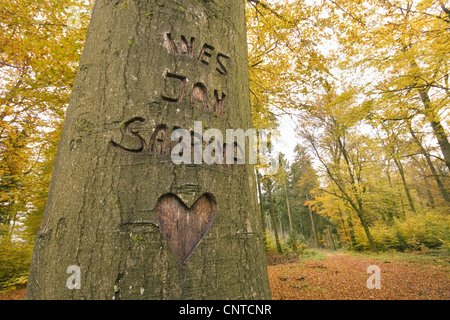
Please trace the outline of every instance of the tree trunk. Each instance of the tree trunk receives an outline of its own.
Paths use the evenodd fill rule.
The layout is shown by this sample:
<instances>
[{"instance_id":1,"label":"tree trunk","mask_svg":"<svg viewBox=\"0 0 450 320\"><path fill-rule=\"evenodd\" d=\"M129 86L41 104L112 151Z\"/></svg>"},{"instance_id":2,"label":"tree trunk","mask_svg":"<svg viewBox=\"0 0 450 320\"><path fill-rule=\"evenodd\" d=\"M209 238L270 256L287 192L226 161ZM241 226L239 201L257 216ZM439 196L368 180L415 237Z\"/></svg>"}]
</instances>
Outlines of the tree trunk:
<instances>
[{"instance_id":1,"label":"tree trunk","mask_svg":"<svg viewBox=\"0 0 450 320\"><path fill-rule=\"evenodd\" d=\"M313 217L313 214L310 205L308 205L308 209L311 223L313 234L315 242L316 248L318 248L320 247L318 237L316 231L315 225ZM309 200L310 202L308 194L306 194L306 198L308 202Z\"/></svg>"},{"instance_id":2,"label":"tree trunk","mask_svg":"<svg viewBox=\"0 0 450 320\"><path fill-rule=\"evenodd\" d=\"M362 202L359 202L358 204L358 208L357 213L358 217L368 239L370 245L373 252L378 252L378 249L371 233L369 227L369 225L365 217L365 215L363 209Z\"/></svg>"},{"instance_id":3,"label":"tree trunk","mask_svg":"<svg viewBox=\"0 0 450 320\"><path fill-rule=\"evenodd\" d=\"M269 180L267 183L267 188L269 199L270 212L272 223L275 238L277 250L278 254L282 254L282 250L277 229L277 225L276 220L273 203L272 192L272 182Z\"/></svg>"},{"instance_id":4,"label":"tree trunk","mask_svg":"<svg viewBox=\"0 0 450 320\"><path fill-rule=\"evenodd\" d=\"M403 200L403 196L402 194L400 185L398 179L397 182L397 187L400 200L401 207L403 215L404 217L406 213L405 210L405 206Z\"/></svg>"},{"instance_id":5,"label":"tree trunk","mask_svg":"<svg viewBox=\"0 0 450 320\"><path fill-rule=\"evenodd\" d=\"M339 206L338 204L338 208L340 223L341 227L339 228L341 229L340 232L338 230L338 239L342 245L343 239L347 242L347 238L348 239L350 243L349 247L352 248L350 233L347 229L346 223L343 216Z\"/></svg>"},{"instance_id":6,"label":"tree trunk","mask_svg":"<svg viewBox=\"0 0 450 320\"><path fill-rule=\"evenodd\" d=\"M333 250L336 250L336 246L331 232L328 228L328 234L331 244L333 248Z\"/></svg>"},{"instance_id":7,"label":"tree trunk","mask_svg":"<svg viewBox=\"0 0 450 320\"><path fill-rule=\"evenodd\" d=\"M177 164L171 159L171 132L180 127L192 132L196 119L206 127L218 129L225 134L226 129L250 129L252 124L249 102L245 7L245 2L220 0L210 1L185 0L175 1L117 1L97 0L59 146L43 220L36 238L26 299L84 299L88 300L123 299L141 300L150 299L270 299L270 294L261 223L258 212L256 185L253 165ZM194 159L198 159L198 142L194 147Z\"/></svg>"},{"instance_id":8,"label":"tree trunk","mask_svg":"<svg viewBox=\"0 0 450 320\"><path fill-rule=\"evenodd\" d=\"M411 194L410 193L408 184L407 184L405 175L402 163L401 162L401 161L394 158L395 159L393 159L399 171L402 180L403 186L411 209L415 214L416 212L416 211Z\"/></svg>"},{"instance_id":9,"label":"tree trunk","mask_svg":"<svg viewBox=\"0 0 450 320\"><path fill-rule=\"evenodd\" d=\"M286 236L284 231L283 228L281 218L278 214L279 230L279 234L281 235L281 239L285 240Z\"/></svg>"},{"instance_id":10,"label":"tree trunk","mask_svg":"<svg viewBox=\"0 0 450 320\"><path fill-rule=\"evenodd\" d=\"M304 227L301 215L302 215L300 211L299 213L299 217L301 232L303 236L304 239L306 239Z\"/></svg>"},{"instance_id":11,"label":"tree trunk","mask_svg":"<svg viewBox=\"0 0 450 320\"><path fill-rule=\"evenodd\" d=\"M423 90L419 92L423 104L425 109L425 114L429 122L438 141L441 150L444 157L445 163L450 171L450 144L447 136L444 129L441 124L437 114L433 110L431 101L429 96L428 91Z\"/></svg>"},{"instance_id":12,"label":"tree trunk","mask_svg":"<svg viewBox=\"0 0 450 320\"><path fill-rule=\"evenodd\" d=\"M286 184L285 185L285 192L287 208L288 217L289 221L290 231L291 233L293 230L293 228L291 216L290 205L288 196L288 192Z\"/></svg>"},{"instance_id":13,"label":"tree trunk","mask_svg":"<svg viewBox=\"0 0 450 320\"><path fill-rule=\"evenodd\" d=\"M349 227L350 238L351 248L353 249L355 248L357 244L356 237L354 230L354 227L352 219L350 215L350 213L347 218L347 222Z\"/></svg>"},{"instance_id":14,"label":"tree trunk","mask_svg":"<svg viewBox=\"0 0 450 320\"><path fill-rule=\"evenodd\" d=\"M259 199L260 210L262 227L262 231L264 235L264 242L266 245L266 235L265 237L266 230L265 211L264 212L263 202L261 184L259 171L256 172L257 176L257 183Z\"/></svg>"},{"instance_id":15,"label":"tree trunk","mask_svg":"<svg viewBox=\"0 0 450 320\"><path fill-rule=\"evenodd\" d=\"M427 177L423 176L425 186L427 191L427 195L429 200L429 204L434 210L435 206L435 202L433 196L431 192L430 186L429 186Z\"/></svg>"},{"instance_id":16,"label":"tree trunk","mask_svg":"<svg viewBox=\"0 0 450 320\"><path fill-rule=\"evenodd\" d=\"M421 142L410 126L409 125L409 130L412 137L415 142L419 147L421 152L424 156L435 180L441 193L441 194L446 202L450 202L450 197L446 190L444 185L438 174L436 169L433 164L433 163L429 154L425 149ZM432 205L434 208L434 201L432 201Z\"/></svg>"},{"instance_id":17,"label":"tree trunk","mask_svg":"<svg viewBox=\"0 0 450 320\"><path fill-rule=\"evenodd\" d=\"M386 172L388 180L389 186L391 188L393 187L391 178L390 169L390 161L389 158L387 161L387 165Z\"/></svg>"},{"instance_id":18,"label":"tree trunk","mask_svg":"<svg viewBox=\"0 0 450 320\"><path fill-rule=\"evenodd\" d=\"M360 212L357 213L360 220L362 226L368 239L370 245L373 252L378 252L378 250L375 243L370 231L369 227L365 219L363 218L362 213L358 213Z\"/></svg>"}]
</instances>

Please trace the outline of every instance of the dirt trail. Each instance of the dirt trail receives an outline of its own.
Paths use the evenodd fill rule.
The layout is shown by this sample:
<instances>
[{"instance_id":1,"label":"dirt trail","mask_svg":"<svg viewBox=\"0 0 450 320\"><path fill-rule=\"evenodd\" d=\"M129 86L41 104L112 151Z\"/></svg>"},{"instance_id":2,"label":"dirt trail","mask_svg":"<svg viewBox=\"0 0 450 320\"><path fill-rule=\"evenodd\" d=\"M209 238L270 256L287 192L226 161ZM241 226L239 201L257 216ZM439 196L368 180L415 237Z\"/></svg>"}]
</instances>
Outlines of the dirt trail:
<instances>
[{"instance_id":1,"label":"dirt trail","mask_svg":"<svg viewBox=\"0 0 450 320\"><path fill-rule=\"evenodd\" d=\"M402 261L380 261L357 257L339 253L327 253L325 260L308 261L269 266L269 274L273 298L277 300L347 300L351 299L366 300L450 300L450 276L449 268L435 265L426 265ZM367 273L367 268L372 265L379 266L381 273L381 289L368 289L367 281L371 274Z\"/></svg>"}]
</instances>

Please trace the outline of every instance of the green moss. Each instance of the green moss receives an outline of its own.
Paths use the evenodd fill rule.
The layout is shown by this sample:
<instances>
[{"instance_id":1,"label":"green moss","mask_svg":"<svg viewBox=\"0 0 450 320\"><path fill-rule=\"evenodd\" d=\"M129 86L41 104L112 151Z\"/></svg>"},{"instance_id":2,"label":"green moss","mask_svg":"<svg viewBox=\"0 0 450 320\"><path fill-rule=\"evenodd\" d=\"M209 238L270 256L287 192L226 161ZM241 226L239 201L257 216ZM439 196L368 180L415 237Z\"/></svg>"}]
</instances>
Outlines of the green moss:
<instances>
[{"instance_id":1,"label":"green moss","mask_svg":"<svg viewBox=\"0 0 450 320\"><path fill-rule=\"evenodd\" d=\"M82 119L78 119L76 122L76 129L78 132L82 132L89 131L90 123L88 120Z\"/></svg>"},{"instance_id":2,"label":"green moss","mask_svg":"<svg viewBox=\"0 0 450 320\"><path fill-rule=\"evenodd\" d=\"M141 235L136 235L131 237L134 242L137 243L144 243L146 240L145 236Z\"/></svg>"},{"instance_id":3,"label":"green moss","mask_svg":"<svg viewBox=\"0 0 450 320\"><path fill-rule=\"evenodd\" d=\"M209 130L209 127L206 121L203 121L202 124L204 132L205 131Z\"/></svg>"}]
</instances>

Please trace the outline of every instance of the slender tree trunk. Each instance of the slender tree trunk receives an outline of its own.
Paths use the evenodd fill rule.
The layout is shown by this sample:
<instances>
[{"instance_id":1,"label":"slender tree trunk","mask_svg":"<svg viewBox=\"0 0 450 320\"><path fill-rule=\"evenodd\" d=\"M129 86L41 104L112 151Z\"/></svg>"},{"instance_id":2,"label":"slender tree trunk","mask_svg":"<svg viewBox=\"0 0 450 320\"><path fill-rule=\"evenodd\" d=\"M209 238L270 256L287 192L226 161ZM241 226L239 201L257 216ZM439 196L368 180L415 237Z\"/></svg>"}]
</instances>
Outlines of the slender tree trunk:
<instances>
[{"instance_id":1,"label":"slender tree trunk","mask_svg":"<svg viewBox=\"0 0 450 320\"><path fill-rule=\"evenodd\" d=\"M125 1L96 0L85 46L59 145L47 202L40 230L37 234L26 295L26 299L49 300L71 299L78 300L203 300L270 299L270 292L254 170L251 164L209 165L196 156L190 163L178 163L173 160L171 133L181 127L188 135L193 127L199 132L194 120L225 133L229 129L241 129L245 132L252 127L249 91L245 1L213 0L149 1L145 0ZM194 151L202 151L202 141L194 142ZM190 149L177 154L190 155Z\"/></svg>"},{"instance_id":2,"label":"slender tree trunk","mask_svg":"<svg viewBox=\"0 0 450 320\"><path fill-rule=\"evenodd\" d=\"M378 249L374 240L371 234L370 229L365 217L362 205L362 203L359 203L358 205L358 209L357 214L360 220L360 222L363 228L368 239L370 245L373 252L378 252Z\"/></svg>"},{"instance_id":3,"label":"slender tree trunk","mask_svg":"<svg viewBox=\"0 0 450 320\"><path fill-rule=\"evenodd\" d=\"M430 203L431 208L435 208L435 203L434 198L431 192L427 177L423 177L425 186L426 186L427 191L427 195Z\"/></svg>"},{"instance_id":4,"label":"slender tree trunk","mask_svg":"<svg viewBox=\"0 0 450 320\"><path fill-rule=\"evenodd\" d=\"M267 221L267 229L269 232L273 232L272 221L272 219L270 213L270 207L269 209L269 219Z\"/></svg>"},{"instance_id":5,"label":"slender tree trunk","mask_svg":"<svg viewBox=\"0 0 450 320\"><path fill-rule=\"evenodd\" d=\"M281 218L278 214L279 230L279 234L281 235L281 239L283 239L284 241L285 237L286 239L285 232L283 229Z\"/></svg>"},{"instance_id":6,"label":"slender tree trunk","mask_svg":"<svg viewBox=\"0 0 450 320\"><path fill-rule=\"evenodd\" d=\"M390 188L392 188L392 183L390 171L390 161L388 158L387 163L387 165L386 172Z\"/></svg>"},{"instance_id":7,"label":"slender tree trunk","mask_svg":"<svg viewBox=\"0 0 450 320\"><path fill-rule=\"evenodd\" d=\"M354 230L354 225L351 217L350 214L349 214L347 218L347 223L349 227L350 239L351 247L352 249L356 247L357 244L356 237Z\"/></svg>"},{"instance_id":8,"label":"slender tree trunk","mask_svg":"<svg viewBox=\"0 0 450 320\"><path fill-rule=\"evenodd\" d=\"M336 246L333 238L332 235L331 231L328 229L328 235L330 239L331 244L333 248L333 250L336 250Z\"/></svg>"},{"instance_id":9,"label":"slender tree trunk","mask_svg":"<svg viewBox=\"0 0 450 320\"><path fill-rule=\"evenodd\" d=\"M291 216L290 205L289 201L288 192L286 184L285 185L285 192L287 208L288 216L289 220L290 232L294 231L293 230L293 228Z\"/></svg>"},{"instance_id":10,"label":"slender tree trunk","mask_svg":"<svg viewBox=\"0 0 450 320\"><path fill-rule=\"evenodd\" d=\"M425 158L430 169L432 173L433 177L437 184L442 196L446 202L450 202L450 196L447 192L443 183L439 176L435 167L428 152L427 152L417 136L409 125L409 130L411 135L413 139L420 149L421 152Z\"/></svg>"},{"instance_id":11,"label":"slender tree trunk","mask_svg":"<svg viewBox=\"0 0 450 320\"><path fill-rule=\"evenodd\" d=\"M404 201L403 200L403 196L402 194L400 185L398 179L397 181L397 187L400 200L400 202L402 210L403 216L406 214L405 209Z\"/></svg>"},{"instance_id":12,"label":"slender tree trunk","mask_svg":"<svg viewBox=\"0 0 450 320\"><path fill-rule=\"evenodd\" d=\"M341 243L342 245L342 238L348 239L348 241L350 249L352 249L353 244L351 242L351 237L349 228L347 228L347 224L345 220L339 203L338 202L337 207L340 220L341 227L342 229L341 234L339 237Z\"/></svg>"},{"instance_id":13,"label":"slender tree trunk","mask_svg":"<svg viewBox=\"0 0 450 320\"><path fill-rule=\"evenodd\" d=\"M445 163L450 171L450 144L448 138L442 125L441 124L437 114L433 111L431 100L429 96L428 91L423 90L419 92L423 104L425 109L425 114L429 122L438 141L441 150L444 157Z\"/></svg>"},{"instance_id":14,"label":"slender tree trunk","mask_svg":"<svg viewBox=\"0 0 450 320\"><path fill-rule=\"evenodd\" d=\"M264 211L262 194L261 183L260 179L261 179L260 175L258 171L256 171L257 175L257 183L259 199L259 204L261 216L261 222L264 234L265 234L266 230L265 212Z\"/></svg>"},{"instance_id":15,"label":"slender tree trunk","mask_svg":"<svg viewBox=\"0 0 450 320\"><path fill-rule=\"evenodd\" d=\"M408 184L407 184L404 170L403 166L400 160L393 158L395 159L393 159L399 171L402 180L403 186L411 209L415 214L416 212L416 210L414 205L413 200L410 193Z\"/></svg>"},{"instance_id":16,"label":"slender tree trunk","mask_svg":"<svg viewBox=\"0 0 450 320\"><path fill-rule=\"evenodd\" d=\"M278 254L282 254L282 250L279 238L279 234L278 233L276 220L273 203L272 192L272 183L269 179L266 184L269 198L269 202L270 212L273 228L276 244Z\"/></svg>"},{"instance_id":17,"label":"slender tree trunk","mask_svg":"<svg viewBox=\"0 0 450 320\"><path fill-rule=\"evenodd\" d=\"M421 189L420 191L420 187L416 187L415 189L418 195L421 208L423 209L424 208L423 199L423 195Z\"/></svg>"},{"instance_id":18,"label":"slender tree trunk","mask_svg":"<svg viewBox=\"0 0 450 320\"><path fill-rule=\"evenodd\" d=\"M299 219L301 231L302 234L304 239L306 239L304 227L303 222L302 215L300 211L299 215Z\"/></svg>"},{"instance_id":19,"label":"slender tree trunk","mask_svg":"<svg viewBox=\"0 0 450 320\"><path fill-rule=\"evenodd\" d=\"M320 247L318 238L317 234L313 217L313 214L310 206L308 203L308 208L311 224L314 238L315 242L316 248L319 248ZM309 196L306 192L306 197L307 201L311 201L309 199Z\"/></svg>"}]
</instances>

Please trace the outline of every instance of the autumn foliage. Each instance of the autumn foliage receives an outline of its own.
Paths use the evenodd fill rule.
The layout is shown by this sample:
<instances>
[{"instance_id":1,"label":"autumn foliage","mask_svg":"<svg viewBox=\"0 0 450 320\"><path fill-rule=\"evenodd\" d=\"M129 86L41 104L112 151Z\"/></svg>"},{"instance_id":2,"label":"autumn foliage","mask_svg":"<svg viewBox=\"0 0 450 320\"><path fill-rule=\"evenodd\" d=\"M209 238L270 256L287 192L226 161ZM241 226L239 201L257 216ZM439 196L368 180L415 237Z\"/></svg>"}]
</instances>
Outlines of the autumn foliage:
<instances>
[{"instance_id":1,"label":"autumn foliage","mask_svg":"<svg viewBox=\"0 0 450 320\"><path fill-rule=\"evenodd\" d=\"M269 115L263 125L268 126L271 119L288 119L299 141L293 159L283 159L284 166L278 175L262 178L263 192L261 197L269 230L268 245L270 250L295 251L300 247L296 241L317 247L337 248L341 246L355 250L417 250L423 247L449 250L449 165L448 120L449 90L448 79L450 6L442 1L427 0L415 1L368 1L336 0L332 1L268 1L262 4L251 0L249 7L250 60L254 113L257 124L263 120L258 111L265 106Z\"/></svg>"}]
</instances>

